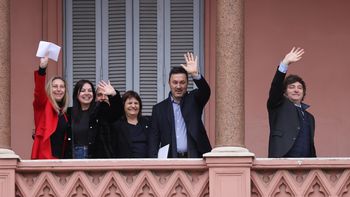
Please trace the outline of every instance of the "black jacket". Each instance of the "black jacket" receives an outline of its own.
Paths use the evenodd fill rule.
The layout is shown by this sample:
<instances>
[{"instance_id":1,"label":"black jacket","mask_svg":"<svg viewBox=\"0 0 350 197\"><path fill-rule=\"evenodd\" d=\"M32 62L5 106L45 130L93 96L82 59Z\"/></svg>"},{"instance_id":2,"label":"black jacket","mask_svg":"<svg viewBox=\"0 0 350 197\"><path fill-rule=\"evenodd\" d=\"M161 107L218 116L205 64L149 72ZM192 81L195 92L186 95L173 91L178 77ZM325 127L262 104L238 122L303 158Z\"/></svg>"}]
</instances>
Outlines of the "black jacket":
<instances>
[{"instance_id":1,"label":"black jacket","mask_svg":"<svg viewBox=\"0 0 350 197\"><path fill-rule=\"evenodd\" d=\"M193 158L200 158L203 154L211 151L211 147L202 119L202 111L210 96L210 87L202 75L200 80L193 80L198 88L187 93L183 97L180 104L182 115L186 124L188 144L188 157ZM149 157L157 157L158 149L170 143L168 158L177 158L177 150L175 132L173 108L171 99L169 93L169 97L163 101L155 105L152 112L152 129L150 134Z\"/></svg>"},{"instance_id":2,"label":"black jacket","mask_svg":"<svg viewBox=\"0 0 350 197\"><path fill-rule=\"evenodd\" d=\"M130 132L127 124L128 124L126 120L122 118L111 125L112 137L111 135L112 142L113 156L116 158L135 158L135 155L133 154L131 146L132 146L132 140L131 142ZM146 139L146 147L145 154L144 158L149 157L147 156L148 152L148 136L150 132L151 127L151 123L147 117L141 117L138 124L141 126L143 134L145 135Z\"/></svg>"},{"instance_id":3,"label":"black jacket","mask_svg":"<svg viewBox=\"0 0 350 197\"><path fill-rule=\"evenodd\" d=\"M283 73L277 70L272 82L269 94L267 105L268 112L269 118L270 131L269 140L269 146L268 157L281 157L285 156L292 147L297 137L301 127L299 119L298 112L293 102L292 102L284 96L284 92L283 83L286 73ZM313 116L310 112L305 111L310 118L311 124L311 137L310 135L311 143L311 156L316 158L316 153L314 143L315 120Z\"/></svg>"},{"instance_id":4,"label":"black jacket","mask_svg":"<svg viewBox=\"0 0 350 197\"><path fill-rule=\"evenodd\" d=\"M123 112L122 101L119 93L117 90L117 95L109 98L110 105L105 102L95 102L90 111L89 120L89 129L87 134L88 138L88 147L89 153L88 158L113 158L113 151L112 146L110 124L120 118ZM79 113L73 111L74 108L69 110L71 114L71 127L73 131L76 123L74 120L75 116L79 116ZM73 150L74 144L74 131L72 135L72 141L71 146Z\"/></svg>"}]
</instances>

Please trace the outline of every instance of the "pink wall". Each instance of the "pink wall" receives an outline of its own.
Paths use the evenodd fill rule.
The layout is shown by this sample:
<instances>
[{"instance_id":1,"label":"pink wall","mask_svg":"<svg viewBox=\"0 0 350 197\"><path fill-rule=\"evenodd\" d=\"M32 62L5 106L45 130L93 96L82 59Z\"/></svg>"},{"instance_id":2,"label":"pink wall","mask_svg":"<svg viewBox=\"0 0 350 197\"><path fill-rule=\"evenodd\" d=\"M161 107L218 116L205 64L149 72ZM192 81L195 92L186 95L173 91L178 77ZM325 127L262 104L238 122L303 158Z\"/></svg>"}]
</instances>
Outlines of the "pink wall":
<instances>
[{"instance_id":1,"label":"pink wall","mask_svg":"<svg viewBox=\"0 0 350 197\"><path fill-rule=\"evenodd\" d=\"M315 140L318 156L350 156L350 148L349 137L350 125L349 116L350 104L349 99L350 95L348 85L350 81L349 75L350 71L349 61L350 47L350 28L349 24L350 14L350 1L344 0L333 1L325 0L312 1L298 0L291 1L283 0L268 0L262 1L246 0L245 60L246 88L245 96L246 122L246 145L249 150L255 153L258 157L267 156L267 151L269 130L266 103L269 87L276 68L279 63L292 46L302 46L306 51L304 57L300 62L291 65L289 73L299 74L306 81L307 91L305 102L311 105L309 111L314 114L316 121L316 132Z\"/></svg>"},{"instance_id":2,"label":"pink wall","mask_svg":"<svg viewBox=\"0 0 350 197\"><path fill-rule=\"evenodd\" d=\"M34 129L33 110L32 103L33 101L34 79L33 71L38 68L39 59L35 55L40 40L48 40L57 43L61 45L62 41L61 28L58 24L62 24L62 0L32 0L28 1L18 0L11 0L10 20L11 24L11 147L20 157L25 159L30 158L31 148L33 142L31 136ZM49 77L53 75L60 74L62 70L62 60L57 64L50 62L48 72Z\"/></svg>"},{"instance_id":3,"label":"pink wall","mask_svg":"<svg viewBox=\"0 0 350 197\"><path fill-rule=\"evenodd\" d=\"M11 0L11 8L10 12L11 16L11 146L15 152L23 158L29 158L30 154L32 141L31 134L34 129L33 110L32 106L34 85L33 84L33 72L36 67L34 63L39 62L35 55L38 42L42 36L42 13L41 0L22 1L18 0Z\"/></svg>"},{"instance_id":4,"label":"pink wall","mask_svg":"<svg viewBox=\"0 0 350 197\"><path fill-rule=\"evenodd\" d=\"M347 99L350 95L346 90L346 84L350 84L350 78L346 76L350 70L347 57L349 52L350 40L350 29L348 20L350 19L350 1L344 0L333 1L323 0L314 1L296 0L292 1L282 0L268 0L262 1L246 0L245 64L246 82L245 106L246 112L246 147L260 157L265 157L267 153L268 135L268 126L266 102L270 83L277 65L293 45L305 47L306 53L304 57L298 64L291 65L290 73L296 73L302 76L307 84L307 96L305 101L311 105L310 111L316 116L316 146L319 156L350 156L350 151L347 132L350 128L350 122L346 118L350 105ZM62 31L59 25L62 18L60 10L62 5L60 0L33 0L29 1L11 0L11 127L12 137L11 141L13 150L23 158L29 158L32 144L31 133L34 128L32 104L33 98L33 70L37 68L38 60L35 56L38 40L47 39L54 42L62 43L62 35L57 33ZM51 65L50 75L61 72L61 61L59 65ZM211 140L215 137L213 132L214 124L209 124ZM216 108L211 104L209 108L211 113ZM215 39L206 37L211 40L215 44ZM210 67L211 72L216 70ZM216 102L211 99L211 103ZM208 116L212 118L216 116Z\"/></svg>"}]
</instances>

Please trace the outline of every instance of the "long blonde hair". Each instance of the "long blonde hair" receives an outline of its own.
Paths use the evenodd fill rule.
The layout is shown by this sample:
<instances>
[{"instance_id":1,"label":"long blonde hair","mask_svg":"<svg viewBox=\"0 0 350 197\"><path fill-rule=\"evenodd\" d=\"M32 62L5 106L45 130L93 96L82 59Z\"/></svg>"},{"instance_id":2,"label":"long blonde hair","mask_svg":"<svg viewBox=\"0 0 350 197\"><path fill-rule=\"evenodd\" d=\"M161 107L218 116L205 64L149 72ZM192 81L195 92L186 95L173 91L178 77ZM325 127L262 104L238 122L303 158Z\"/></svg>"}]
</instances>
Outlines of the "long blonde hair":
<instances>
[{"instance_id":1,"label":"long blonde hair","mask_svg":"<svg viewBox=\"0 0 350 197\"><path fill-rule=\"evenodd\" d=\"M54 76L47 82L46 87L46 92L49 99L52 104L58 113L63 112L63 113L66 112L69 104L69 100L68 89L66 81L61 77L57 76ZM52 93L53 85L53 81L57 79L59 79L63 81L64 82L65 92L64 96L62 99L62 103L61 108L58 103L54 98Z\"/></svg>"}]
</instances>

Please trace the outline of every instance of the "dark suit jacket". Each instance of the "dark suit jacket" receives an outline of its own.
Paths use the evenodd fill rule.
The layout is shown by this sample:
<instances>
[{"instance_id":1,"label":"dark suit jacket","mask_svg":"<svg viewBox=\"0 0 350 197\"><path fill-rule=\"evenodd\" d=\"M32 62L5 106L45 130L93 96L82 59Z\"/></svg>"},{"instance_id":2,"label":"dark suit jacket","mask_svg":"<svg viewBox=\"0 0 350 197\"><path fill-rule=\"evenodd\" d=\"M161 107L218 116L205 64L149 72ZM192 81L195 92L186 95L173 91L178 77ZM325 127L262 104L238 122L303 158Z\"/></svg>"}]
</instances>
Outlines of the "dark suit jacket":
<instances>
[{"instance_id":1,"label":"dark suit jacket","mask_svg":"<svg viewBox=\"0 0 350 197\"><path fill-rule=\"evenodd\" d=\"M202 111L210 96L210 87L202 75L200 80L193 80L198 88L186 93L182 99L180 105L183 118L186 125L188 144L188 157L193 158L200 158L205 153L211 151L211 146L202 121ZM157 157L157 153L159 148L164 146L170 143L168 158L177 158L177 151L174 121L174 116L171 98L169 93L169 97L163 101L155 105L152 112L152 128L149 141L150 157Z\"/></svg>"},{"instance_id":2,"label":"dark suit jacket","mask_svg":"<svg viewBox=\"0 0 350 197\"><path fill-rule=\"evenodd\" d=\"M267 106L269 117L270 132L269 141L269 157L281 157L285 156L292 147L297 137L301 127L299 119L298 112L293 102L289 101L284 95L283 83L286 73L283 73L277 70L271 85ZM311 154L314 158L316 155L314 141L315 121L313 116L310 112L304 111L309 115L311 123L311 137L310 135L311 143Z\"/></svg>"},{"instance_id":3,"label":"dark suit jacket","mask_svg":"<svg viewBox=\"0 0 350 197\"><path fill-rule=\"evenodd\" d=\"M134 155L131 148L132 142L130 136L129 137L130 132L127 125L128 124L126 120L122 119L120 119L112 124L111 126L112 136L112 141L113 153L115 158L134 158ZM140 121L139 121L147 140L151 127L150 122L147 117L141 117ZM145 156L143 157L147 158L148 150L145 150ZM146 145L148 146L148 142L146 142L147 144Z\"/></svg>"}]
</instances>

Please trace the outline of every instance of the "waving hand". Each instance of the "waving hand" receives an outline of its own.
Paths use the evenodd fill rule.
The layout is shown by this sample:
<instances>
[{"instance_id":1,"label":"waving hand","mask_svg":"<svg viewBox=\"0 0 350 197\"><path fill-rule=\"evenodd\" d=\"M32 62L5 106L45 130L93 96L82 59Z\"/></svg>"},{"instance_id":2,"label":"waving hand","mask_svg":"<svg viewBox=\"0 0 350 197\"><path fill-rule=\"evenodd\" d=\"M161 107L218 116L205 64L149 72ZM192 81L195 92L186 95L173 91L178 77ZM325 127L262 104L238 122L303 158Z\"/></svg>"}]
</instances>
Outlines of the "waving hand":
<instances>
[{"instance_id":1,"label":"waving hand","mask_svg":"<svg viewBox=\"0 0 350 197\"><path fill-rule=\"evenodd\" d=\"M302 57L302 56L304 53L305 52L304 49L297 47L299 48L293 47L291 51L285 56L281 63L285 65L288 65L295 62L299 61Z\"/></svg>"}]
</instances>

